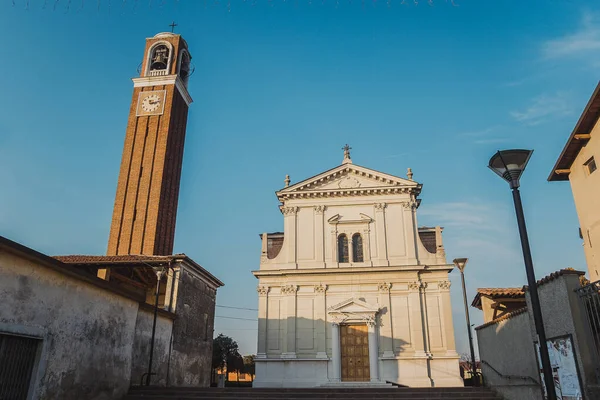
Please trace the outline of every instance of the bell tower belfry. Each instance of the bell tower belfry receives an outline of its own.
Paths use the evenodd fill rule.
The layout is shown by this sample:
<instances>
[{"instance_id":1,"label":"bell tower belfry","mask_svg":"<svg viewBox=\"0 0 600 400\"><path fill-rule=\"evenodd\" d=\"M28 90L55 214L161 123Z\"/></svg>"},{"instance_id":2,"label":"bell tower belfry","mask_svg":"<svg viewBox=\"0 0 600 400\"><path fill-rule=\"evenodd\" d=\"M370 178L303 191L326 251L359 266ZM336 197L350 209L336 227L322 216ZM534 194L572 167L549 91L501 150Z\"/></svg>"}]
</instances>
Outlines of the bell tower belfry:
<instances>
[{"instance_id":1,"label":"bell tower belfry","mask_svg":"<svg viewBox=\"0 0 600 400\"><path fill-rule=\"evenodd\" d=\"M148 255L171 255L173 247L188 108L192 100L187 89L191 58L185 41L180 35L172 33L160 33L147 40L139 77L133 79L134 88L127 127L110 232L107 255L141 254Z\"/></svg>"}]
</instances>

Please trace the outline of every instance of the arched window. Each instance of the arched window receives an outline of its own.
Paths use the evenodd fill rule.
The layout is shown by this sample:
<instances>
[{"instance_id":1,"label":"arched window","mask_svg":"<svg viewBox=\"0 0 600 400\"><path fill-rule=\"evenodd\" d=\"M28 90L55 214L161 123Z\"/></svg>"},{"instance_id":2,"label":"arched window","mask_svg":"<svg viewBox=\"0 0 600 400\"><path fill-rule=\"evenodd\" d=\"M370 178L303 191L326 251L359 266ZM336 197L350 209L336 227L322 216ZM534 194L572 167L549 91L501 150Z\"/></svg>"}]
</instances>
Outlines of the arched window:
<instances>
[{"instance_id":1,"label":"arched window","mask_svg":"<svg viewBox=\"0 0 600 400\"><path fill-rule=\"evenodd\" d=\"M347 236L344 234L340 234L338 237L338 262L341 263L348 263L349 261L348 240Z\"/></svg>"},{"instance_id":2,"label":"arched window","mask_svg":"<svg viewBox=\"0 0 600 400\"><path fill-rule=\"evenodd\" d=\"M362 262L364 261L363 252L363 244L362 237L359 233L355 233L352 237L352 249L353 261L356 262Z\"/></svg>"},{"instance_id":3,"label":"arched window","mask_svg":"<svg viewBox=\"0 0 600 400\"><path fill-rule=\"evenodd\" d=\"M179 69L179 75L183 81L186 86L190 75L191 75L191 58L188 52L185 49L180 52Z\"/></svg>"},{"instance_id":4,"label":"arched window","mask_svg":"<svg viewBox=\"0 0 600 400\"><path fill-rule=\"evenodd\" d=\"M149 76L168 75L168 70L171 59L170 48L166 43L161 43L156 45L152 48L150 52L150 56L148 62L149 67L148 68Z\"/></svg>"}]
</instances>

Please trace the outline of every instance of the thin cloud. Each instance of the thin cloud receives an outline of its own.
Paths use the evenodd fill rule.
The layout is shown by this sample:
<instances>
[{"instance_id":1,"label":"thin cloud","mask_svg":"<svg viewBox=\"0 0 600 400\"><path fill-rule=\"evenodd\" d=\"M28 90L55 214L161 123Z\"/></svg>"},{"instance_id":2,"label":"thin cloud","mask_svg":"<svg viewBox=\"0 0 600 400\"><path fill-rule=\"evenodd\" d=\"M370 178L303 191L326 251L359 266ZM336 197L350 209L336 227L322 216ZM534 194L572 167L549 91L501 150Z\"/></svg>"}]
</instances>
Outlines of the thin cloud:
<instances>
[{"instance_id":1,"label":"thin cloud","mask_svg":"<svg viewBox=\"0 0 600 400\"><path fill-rule=\"evenodd\" d=\"M457 254L471 254L472 256L491 257L497 260L507 260L519 256L504 238L513 237L514 229L510 224L512 220L508 209L505 205L476 202L450 202L429 205L419 209L420 220L425 222L429 225L440 225L447 229L444 240L448 245L448 249Z\"/></svg>"},{"instance_id":2,"label":"thin cloud","mask_svg":"<svg viewBox=\"0 0 600 400\"><path fill-rule=\"evenodd\" d=\"M497 219L501 221L501 218L497 218L498 214L498 207L494 207L490 205L464 202L450 202L430 205L419 210L419 215L440 225L447 227L451 227L458 228L470 231L503 231L505 227L498 223Z\"/></svg>"},{"instance_id":3,"label":"thin cloud","mask_svg":"<svg viewBox=\"0 0 600 400\"><path fill-rule=\"evenodd\" d=\"M569 95L565 92L558 92L552 95L543 94L532 99L530 104L524 111L513 111L510 114L515 120L529 126L538 125L549 120L558 118L572 114L572 106L569 100Z\"/></svg>"},{"instance_id":4,"label":"thin cloud","mask_svg":"<svg viewBox=\"0 0 600 400\"><path fill-rule=\"evenodd\" d=\"M592 52L600 50L600 32L599 19L597 15L590 13L586 13L583 17L577 30L560 37L549 40L542 44L542 53L544 58L549 59L554 59L588 55Z\"/></svg>"},{"instance_id":5,"label":"thin cloud","mask_svg":"<svg viewBox=\"0 0 600 400\"><path fill-rule=\"evenodd\" d=\"M507 141L508 139L502 137L498 137L497 133L501 127L498 125L475 131L462 132L459 136L472 138L474 144L489 144L502 143Z\"/></svg>"}]
</instances>

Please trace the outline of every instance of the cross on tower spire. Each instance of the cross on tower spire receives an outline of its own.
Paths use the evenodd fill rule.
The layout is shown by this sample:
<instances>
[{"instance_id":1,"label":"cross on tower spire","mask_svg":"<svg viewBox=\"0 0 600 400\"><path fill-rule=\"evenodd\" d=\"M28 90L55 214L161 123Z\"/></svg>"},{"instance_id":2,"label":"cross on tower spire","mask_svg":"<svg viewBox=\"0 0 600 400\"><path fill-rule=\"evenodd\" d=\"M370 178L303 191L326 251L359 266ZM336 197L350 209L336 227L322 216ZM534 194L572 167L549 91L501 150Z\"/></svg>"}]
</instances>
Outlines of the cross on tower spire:
<instances>
[{"instance_id":1,"label":"cross on tower spire","mask_svg":"<svg viewBox=\"0 0 600 400\"><path fill-rule=\"evenodd\" d=\"M347 144L341 149L344 150L344 158L342 164L352 163L352 161L350 155L350 151L352 148Z\"/></svg>"},{"instance_id":2,"label":"cross on tower spire","mask_svg":"<svg viewBox=\"0 0 600 400\"><path fill-rule=\"evenodd\" d=\"M174 21L169 25L171 28L171 32L173 33L176 26L178 26L178 23L177 25Z\"/></svg>"}]
</instances>

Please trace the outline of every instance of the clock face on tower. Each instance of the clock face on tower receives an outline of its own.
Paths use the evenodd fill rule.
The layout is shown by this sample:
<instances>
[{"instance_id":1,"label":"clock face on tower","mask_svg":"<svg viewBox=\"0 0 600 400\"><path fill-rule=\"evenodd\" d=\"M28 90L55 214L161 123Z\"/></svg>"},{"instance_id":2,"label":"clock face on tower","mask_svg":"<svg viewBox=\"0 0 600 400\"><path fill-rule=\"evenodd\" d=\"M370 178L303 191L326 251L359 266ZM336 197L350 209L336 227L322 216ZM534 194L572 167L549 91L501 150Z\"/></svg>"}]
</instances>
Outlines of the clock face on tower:
<instances>
[{"instance_id":1,"label":"clock face on tower","mask_svg":"<svg viewBox=\"0 0 600 400\"><path fill-rule=\"evenodd\" d=\"M149 115L158 115L163 113L164 109L165 91L163 90L156 91L148 91L140 92L138 101L137 114L138 116Z\"/></svg>"}]
</instances>

